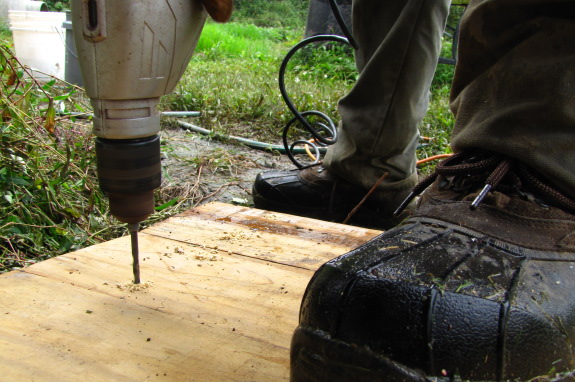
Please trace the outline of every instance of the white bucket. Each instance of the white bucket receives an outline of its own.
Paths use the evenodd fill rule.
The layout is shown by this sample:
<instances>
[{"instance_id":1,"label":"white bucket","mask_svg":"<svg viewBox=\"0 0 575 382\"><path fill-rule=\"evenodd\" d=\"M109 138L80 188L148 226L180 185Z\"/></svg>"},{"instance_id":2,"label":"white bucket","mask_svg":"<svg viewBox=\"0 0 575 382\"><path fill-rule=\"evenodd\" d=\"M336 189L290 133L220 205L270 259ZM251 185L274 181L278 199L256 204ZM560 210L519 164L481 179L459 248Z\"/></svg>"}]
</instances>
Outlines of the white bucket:
<instances>
[{"instance_id":1,"label":"white bucket","mask_svg":"<svg viewBox=\"0 0 575 382\"><path fill-rule=\"evenodd\" d=\"M11 10L36 11L48 11L48 7L45 3L41 1L29 0L0 0L0 21L6 24L9 22L8 17L8 11Z\"/></svg>"},{"instance_id":2,"label":"white bucket","mask_svg":"<svg viewBox=\"0 0 575 382\"><path fill-rule=\"evenodd\" d=\"M16 57L23 65L27 65L34 70L33 76L40 80L46 80L50 78L47 74L64 80L65 72L65 31L62 27L67 15L63 12L14 11L9 11L10 28L12 32Z\"/></svg>"}]
</instances>

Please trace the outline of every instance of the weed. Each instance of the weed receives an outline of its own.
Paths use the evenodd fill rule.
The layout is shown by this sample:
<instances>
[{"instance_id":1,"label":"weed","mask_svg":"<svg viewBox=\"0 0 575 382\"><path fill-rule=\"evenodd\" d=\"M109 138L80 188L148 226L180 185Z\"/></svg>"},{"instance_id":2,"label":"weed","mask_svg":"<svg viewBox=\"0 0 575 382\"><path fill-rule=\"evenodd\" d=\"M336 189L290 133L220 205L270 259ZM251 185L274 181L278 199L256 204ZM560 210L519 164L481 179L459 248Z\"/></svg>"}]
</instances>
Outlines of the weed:
<instances>
[{"instance_id":1,"label":"weed","mask_svg":"<svg viewBox=\"0 0 575 382\"><path fill-rule=\"evenodd\" d=\"M12 37L10 29L8 25L1 22L0 23L0 42L4 43L5 45L9 45L9 44L12 39Z\"/></svg>"},{"instance_id":2,"label":"weed","mask_svg":"<svg viewBox=\"0 0 575 382\"><path fill-rule=\"evenodd\" d=\"M298 0L235 0L235 14L232 16L234 20L239 19L243 22L265 27L270 27L301 28L305 22L307 8L309 2Z\"/></svg>"},{"instance_id":3,"label":"weed","mask_svg":"<svg viewBox=\"0 0 575 382\"><path fill-rule=\"evenodd\" d=\"M330 80L335 82L340 81L350 84L354 84L358 77L358 73L355 64L352 47L345 45L340 45L336 43L318 43L309 45L302 49L292 57L288 66L288 72L293 72L297 74L299 78L303 78L308 77L313 80Z\"/></svg>"},{"instance_id":4,"label":"weed","mask_svg":"<svg viewBox=\"0 0 575 382\"><path fill-rule=\"evenodd\" d=\"M70 8L70 1L68 0L44 0L47 6L50 11L55 11L59 12L63 11L71 9Z\"/></svg>"},{"instance_id":5,"label":"weed","mask_svg":"<svg viewBox=\"0 0 575 382\"><path fill-rule=\"evenodd\" d=\"M80 125L64 124L65 120L72 121L71 117L56 117L56 107L65 111L70 106L75 111L86 109L79 101L73 101L77 88L52 80L46 83L38 83L15 58L6 46L0 46L1 97L0 102L0 207L2 211L0 222L0 271L15 266L22 266L45 258L54 254L63 253L97 241L93 233L104 229L109 225L102 211L106 209L105 201L98 190L93 169L92 157L85 154L92 151L89 130Z\"/></svg>"}]
</instances>

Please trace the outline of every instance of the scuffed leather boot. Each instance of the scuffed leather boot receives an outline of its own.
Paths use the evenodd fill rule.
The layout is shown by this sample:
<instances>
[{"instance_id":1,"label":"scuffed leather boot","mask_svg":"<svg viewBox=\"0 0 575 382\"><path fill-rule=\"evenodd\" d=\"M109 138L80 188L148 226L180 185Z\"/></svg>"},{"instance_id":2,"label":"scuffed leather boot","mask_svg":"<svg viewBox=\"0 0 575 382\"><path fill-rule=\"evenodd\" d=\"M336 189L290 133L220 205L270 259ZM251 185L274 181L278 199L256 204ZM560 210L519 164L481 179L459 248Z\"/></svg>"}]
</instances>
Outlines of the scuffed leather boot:
<instances>
[{"instance_id":1,"label":"scuffed leather boot","mask_svg":"<svg viewBox=\"0 0 575 382\"><path fill-rule=\"evenodd\" d=\"M358 248L323 265L312 278L302 302L299 325L293 337L291 351L291 382L314 381L417 381L462 380L478 381L575 380L575 241L575 202L554 189L525 165L493 153L477 152L459 154L439 165L436 174L425 184L433 183L422 197L415 215L401 226L387 232Z\"/></svg>"},{"instance_id":2,"label":"scuffed leather boot","mask_svg":"<svg viewBox=\"0 0 575 382\"><path fill-rule=\"evenodd\" d=\"M260 173L253 184L252 194L255 207L268 210L341 223L350 216L348 224L377 229L388 229L400 223L413 211L414 205L410 206L400 216L394 217L393 213L409 193L417 179L416 175L403 181L391 191L375 191L370 195L369 190L361 188L338 177L322 166L315 165L300 170L282 171L271 171Z\"/></svg>"}]
</instances>

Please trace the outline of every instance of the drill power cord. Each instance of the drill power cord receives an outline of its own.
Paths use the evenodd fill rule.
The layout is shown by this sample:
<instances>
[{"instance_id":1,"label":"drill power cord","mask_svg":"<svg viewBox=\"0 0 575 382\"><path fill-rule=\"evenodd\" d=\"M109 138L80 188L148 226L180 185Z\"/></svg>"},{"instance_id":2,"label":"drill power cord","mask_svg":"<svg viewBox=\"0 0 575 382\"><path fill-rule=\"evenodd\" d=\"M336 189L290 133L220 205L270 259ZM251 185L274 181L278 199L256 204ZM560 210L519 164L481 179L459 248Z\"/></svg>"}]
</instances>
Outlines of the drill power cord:
<instances>
[{"instance_id":1,"label":"drill power cord","mask_svg":"<svg viewBox=\"0 0 575 382\"><path fill-rule=\"evenodd\" d=\"M295 146L302 145L306 148L305 152L311 157L310 152L310 147L316 154L313 164L319 163L320 159L320 148L325 149L325 147L334 144L337 140L337 127L331 118L324 113L317 111L309 111L299 112L289 96L285 84L285 73L290 60L301 49L311 44L319 42L334 42L349 45L356 49L358 46L343 18L335 0L329 0L330 5L341 30L345 37L336 35L326 34L318 35L307 38L295 45L286 55L280 67L278 81L281 94L284 101L294 116L286 125L283 129L282 138L285 152L294 165L300 169L306 166L298 161L294 155L298 153ZM312 139L306 140L298 140L290 145L288 142L288 134L289 130L297 121L312 135ZM308 117L316 116L321 122L310 123Z\"/></svg>"},{"instance_id":2,"label":"drill power cord","mask_svg":"<svg viewBox=\"0 0 575 382\"><path fill-rule=\"evenodd\" d=\"M317 35L305 39L293 47L285 57L281 64L278 78L280 91L284 101L294 116L286 125L283 129L282 134L282 139L285 151L292 163L300 169L305 166L296 159L294 155L296 153L294 149L298 145L306 145L310 147L318 153L320 147L324 147L333 144L337 141L337 127L331 118L324 113L317 111L309 111L299 112L289 96L285 84L285 75L290 59L301 49L306 46L319 41L329 41L349 44L348 38L334 35ZM312 136L315 142L308 140L299 140L290 145L288 142L288 135L289 129L298 121ZM308 119L309 116L314 116L323 122L314 122L312 126ZM315 163L319 163L320 158L317 154Z\"/></svg>"}]
</instances>

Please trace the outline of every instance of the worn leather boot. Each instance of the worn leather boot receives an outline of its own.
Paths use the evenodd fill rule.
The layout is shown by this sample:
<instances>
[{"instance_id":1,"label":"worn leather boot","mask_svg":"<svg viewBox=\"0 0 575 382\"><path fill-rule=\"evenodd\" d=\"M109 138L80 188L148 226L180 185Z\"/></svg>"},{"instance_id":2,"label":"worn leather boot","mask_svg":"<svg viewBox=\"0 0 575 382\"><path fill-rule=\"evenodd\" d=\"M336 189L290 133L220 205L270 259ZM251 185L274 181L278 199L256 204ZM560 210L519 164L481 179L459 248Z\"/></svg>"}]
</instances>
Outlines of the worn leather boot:
<instances>
[{"instance_id":1,"label":"worn leather boot","mask_svg":"<svg viewBox=\"0 0 575 382\"><path fill-rule=\"evenodd\" d=\"M420 381L461 380L480 381L575 380L575 202L557 191L525 165L494 153L476 152L459 154L439 165L436 174L419 189L432 183L421 199L416 213L402 225L379 236L360 247L323 265L312 278L302 301L299 326L294 333L291 350L291 382L316 381Z\"/></svg>"},{"instance_id":2,"label":"worn leather boot","mask_svg":"<svg viewBox=\"0 0 575 382\"><path fill-rule=\"evenodd\" d=\"M260 173L253 184L252 196L256 208L342 223L350 216L347 223L359 226L377 229L385 229L393 227L405 219L413 210L414 204L406 209L400 216L394 217L393 213L409 193L410 189L410 184L395 190L386 192L376 191L370 194L369 190L358 187L334 175L321 165L315 165L301 170L281 171L271 171ZM361 206L355 212L356 206Z\"/></svg>"}]
</instances>

